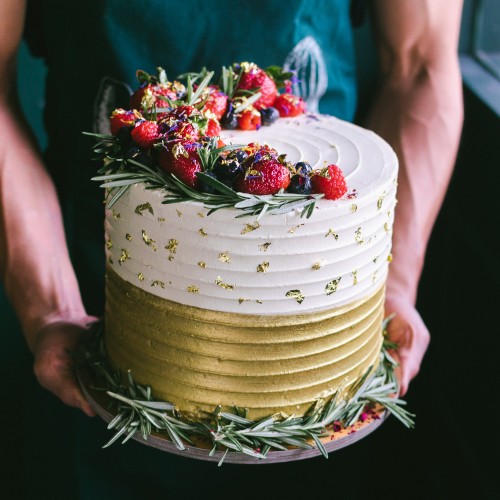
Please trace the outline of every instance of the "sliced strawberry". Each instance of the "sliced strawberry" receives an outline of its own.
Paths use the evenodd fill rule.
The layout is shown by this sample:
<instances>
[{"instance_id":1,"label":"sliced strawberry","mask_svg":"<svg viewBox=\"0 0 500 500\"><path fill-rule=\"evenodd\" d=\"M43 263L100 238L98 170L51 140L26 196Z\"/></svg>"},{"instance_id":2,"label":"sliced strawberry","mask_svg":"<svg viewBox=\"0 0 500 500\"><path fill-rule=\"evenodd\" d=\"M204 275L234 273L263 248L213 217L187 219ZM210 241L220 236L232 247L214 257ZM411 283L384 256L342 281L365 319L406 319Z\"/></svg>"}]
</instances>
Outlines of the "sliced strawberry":
<instances>
[{"instance_id":1,"label":"sliced strawberry","mask_svg":"<svg viewBox=\"0 0 500 500\"><path fill-rule=\"evenodd\" d=\"M276 194L281 189L286 189L290 182L290 171L285 162L277 155L275 151L267 147L257 149L258 150L244 162L245 173L236 180L235 186L238 191L251 194L262 195Z\"/></svg>"},{"instance_id":2,"label":"sliced strawberry","mask_svg":"<svg viewBox=\"0 0 500 500\"><path fill-rule=\"evenodd\" d=\"M195 173L202 171L201 161L198 153L199 145L195 143L178 140L166 144L165 148L160 150L158 158L159 167L165 172L173 175L189 186L197 189L199 186L199 182Z\"/></svg>"},{"instance_id":3,"label":"sliced strawberry","mask_svg":"<svg viewBox=\"0 0 500 500\"><path fill-rule=\"evenodd\" d=\"M259 111L252 107L250 107L241 112L241 113L238 117L238 127L243 130L258 130L261 126L261 116Z\"/></svg>"},{"instance_id":4,"label":"sliced strawberry","mask_svg":"<svg viewBox=\"0 0 500 500\"><path fill-rule=\"evenodd\" d=\"M288 93L284 93L277 96L274 102L273 107L277 109L281 117L294 117L304 113L306 109L305 103L301 97Z\"/></svg>"},{"instance_id":5,"label":"sliced strawberry","mask_svg":"<svg viewBox=\"0 0 500 500\"><path fill-rule=\"evenodd\" d=\"M327 199L336 200L343 196L347 191L347 185L342 170L337 166L332 164L318 171L314 171L311 177L312 188L314 193L323 193L326 200Z\"/></svg>"},{"instance_id":6,"label":"sliced strawberry","mask_svg":"<svg viewBox=\"0 0 500 500\"><path fill-rule=\"evenodd\" d=\"M248 63L246 62L241 64L241 76L236 89L249 90L255 90L261 93L260 98L253 104L256 109L266 108L272 106L277 95L277 88L274 81L264 70L260 68L254 63Z\"/></svg>"},{"instance_id":7,"label":"sliced strawberry","mask_svg":"<svg viewBox=\"0 0 500 500\"><path fill-rule=\"evenodd\" d=\"M120 130L124 127L132 127L138 120L143 119L142 115L136 110L126 110L122 108L118 108L113 111L110 117L110 130L112 135L116 136Z\"/></svg>"},{"instance_id":8,"label":"sliced strawberry","mask_svg":"<svg viewBox=\"0 0 500 500\"><path fill-rule=\"evenodd\" d=\"M138 122L132 130L131 133L132 140L140 147L144 149L150 149L153 145L160 137L158 124L156 122L152 121L143 120L143 121Z\"/></svg>"}]
</instances>

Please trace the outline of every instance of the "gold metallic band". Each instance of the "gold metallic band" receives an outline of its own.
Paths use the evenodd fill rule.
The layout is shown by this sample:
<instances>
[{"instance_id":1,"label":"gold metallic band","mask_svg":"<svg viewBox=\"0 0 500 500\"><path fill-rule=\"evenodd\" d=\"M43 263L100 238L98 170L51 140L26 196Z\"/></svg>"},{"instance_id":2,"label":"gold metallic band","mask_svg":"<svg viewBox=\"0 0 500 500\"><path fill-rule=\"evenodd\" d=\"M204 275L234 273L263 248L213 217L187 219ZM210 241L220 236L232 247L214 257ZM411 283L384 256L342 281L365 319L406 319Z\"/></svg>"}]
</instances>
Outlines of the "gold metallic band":
<instances>
[{"instance_id":1,"label":"gold metallic band","mask_svg":"<svg viewBox=\"0 0 500 500\"><path fill-rule=\"evenodd\" d=\"M125 281L109 268L106 281L106 347L111 363L123 371L131 370L134 380L152 387L155 398L173 402L182 412L197 415L200 410L211 411L219 404L228 411L235 406L249 409L249 418L257 418L281 411L291 414L303 414L316 398L326 398L342 385L350 386L371 366L377 366L382 340L382 325L385 287L381 287L372 295L349 305L306 315L259 316L211 311L184 305L155 296Z\"/></svg>"}]
</instances>

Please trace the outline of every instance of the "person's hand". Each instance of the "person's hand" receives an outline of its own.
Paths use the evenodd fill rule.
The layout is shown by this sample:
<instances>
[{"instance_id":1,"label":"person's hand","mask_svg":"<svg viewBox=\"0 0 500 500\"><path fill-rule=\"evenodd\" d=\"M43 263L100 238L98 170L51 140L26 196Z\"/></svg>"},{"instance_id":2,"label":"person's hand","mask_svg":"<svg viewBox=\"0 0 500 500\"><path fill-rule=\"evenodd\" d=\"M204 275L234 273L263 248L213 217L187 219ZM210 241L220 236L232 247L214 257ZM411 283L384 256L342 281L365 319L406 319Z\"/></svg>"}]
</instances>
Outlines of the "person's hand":
<instances>
[{"instance_id":1,"label":"person's hand","mask_svg":"<svg viewBox=\"0 0 500 500\"><path fill-rule=\"evenodd\" d=\"M82 338L88 331L86 322L81 324L64 321L58 321L44 326L39 330L33 349L34 357L34 372L40 384L68 405L81 409L87 416L95 416L95 412L83 395L74 370L74 361L73 354L77 349ZM89 318L89 322L93 319Z\"/></svg>"},{"instance_id":2,"label":"person's hand","mask_svg":"<svg viewBox=\"0 0 500 500\"><path fill-rule=\"evenodd\" d=\"M400 384L400 396L402 396L407 392L410 381L418 374L424 356L428 347L430 340L430 334L421 317L412 304L400 298L387 297L385 307L386 317L394 313L394 317L387 324L388 339L393 342L397 343L399 347L396 351L391 351L391 355L398 361L399 366L396 370L396 374Z\"/></svg>"}]
</instances>

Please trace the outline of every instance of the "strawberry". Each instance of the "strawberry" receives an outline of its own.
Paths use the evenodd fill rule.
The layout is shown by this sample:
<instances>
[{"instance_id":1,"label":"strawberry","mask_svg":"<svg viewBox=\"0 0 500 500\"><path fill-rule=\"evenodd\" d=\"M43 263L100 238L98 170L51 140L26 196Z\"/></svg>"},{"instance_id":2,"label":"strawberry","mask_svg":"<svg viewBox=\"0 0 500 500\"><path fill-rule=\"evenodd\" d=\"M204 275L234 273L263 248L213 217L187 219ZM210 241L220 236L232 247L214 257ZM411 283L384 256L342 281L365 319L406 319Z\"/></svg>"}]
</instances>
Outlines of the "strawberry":
<instances>
[{"instance_id":1,"label":"strawberry","mask_svg":"<svg viewBox=\"0 0 500 500\"><path fill-rule=\"evenodd\" d=\"M240 67L241 76L236 89L249 90L255 90L260 92L261 94L260 98L253 104L256 109L273 106L277 93L277 88L274 81L264 70L260 68L254 63L243 62Z\"/></svg>"},{"instance_id":2,"label":"strawberry","mask_svg":"<svg viewBox=\"0 0 500 500\"><path fill-rule=\"evenodd\" d=\"M325 198L325 199L336 200L343 196L347 191L347 185L343 174L341 170L338 166L332 164L318 171L314 171L311 177L312 188L314 193L323 193Z\"/></svg>"},{"instance_id":3,"label":"strawberry","mask_svg":"<svg viewBox=\"0 0 500 500\"><path fill-rule=\"evenodd\" d=\"M117 136L120 129L124 127L131 127L139 120L143 118L139 112L135 110L126 110L122 108L119 108L114 110L111 114L110 119L110 128L112 136Z\"/></svg>"},{"instance_id":4,"label":"strawberry","mask_svg":"<svg viewBox=\"0 0 500 500\"><path fill-rule=\"evenodd\" d=\"M218 120L214 119L209 119L208 122L205 133L206 136L211 137L219 136L221 132L221 127Z\"/></svg>"},{"instance_id":5,"label":"strawberry","mask_svg":"<svg viewBox=\"0 0 500 500\"><path fill-rule=\"evenodd\" d=\"M178 121L171 127L168 133L168 137L183 139L189 141L197 141L200 137L200 132L199 128L192 123L188 121Z\"/></svg>"},{"instance_id":6,"label":"strawberry","mask_svg":"<svg viewBox=\"0 0 500 500\"><path fill-rule=\"evenodd\" d=\"M294 95L290 93L284 93L277 96L274 102L273 107L277 109L281 117L294 117L299 115L305 112L306 108L305 103L301 97Z\"/></svg>"},{"instance_id":7,"label":"strawberry","mask_svg":"<svg viewBox=\"0 0 500 500\"><path fill-rule=\"evenodd\" d=\"M228 104L228 96L220 90L218 86L214 85L209 85L207 88L209 93L207 100L204 105L202 111L203 114L209 113L213 113L218 120L220 120L226 111Z\"/></svg>"},{"instance_id":8,"label":"strawberry","mask_svg":"<svg viewBox=\"0 0 500 500\"><path fill-rule=\"evenodd\" d=\"M264 195L275 194L282 189L286 189L290 182L290 171L283 158L278 156L276 152L267 146L258 149L258 150L244 162L245 173L236 180L235 186L238 191L251 194Z\"/></svg>"},{"instance_id":9,"label":"strawberry","mask_svg":"<svg viewBox=\"0 0 500 500\"><path fill-rule=\"evenodd\" d=\"M144 109L142 108L150 109L155 105L161 108L167 106L167 103L160 99L158 99L158 96L163 96L173 101L177 100L177 95L170 82L167 83L149 84L142 86L133 93L130 99L130 104L132 108L139 110Z\"/></svg>"},{"instance_id":10,"label":"strawberry","mask_svg":"<svg viewBox=\"0 0 500 500\"><path fill-rule=\"evenodd\" d=\"M238 127L243 130L258 130L261 126L261 117L260 112L255 109L255 108L251 106L243 111L241 113L238 117Z\"/></svg>"},{"instance_id":11,"label":"strawberry","mask_svg":"<svg viewBox=\"0 0 500 500\"><path fill-rule=\"evenodd\" d=\"M161 149L158 158L159 167L166 173L174 175L179 179L189 186L197 189L199 186L199 182L195 173L202 171L202 166L198 151L199 145L192 142L177 140L167 143L164 149Z\"/></svg>"},{"instance_id":12,"label":"strawberry","mask_svg":"<svg viewBox=\"0 0 500 500\"><path fill-rule=\"evenodd\" d=\"M137 122L131 133L132 140L140 147L144 149L150 149L153 145L160 137L158 124L153 121L142 120L144 121Z\"/></svg>"}]
</instances>

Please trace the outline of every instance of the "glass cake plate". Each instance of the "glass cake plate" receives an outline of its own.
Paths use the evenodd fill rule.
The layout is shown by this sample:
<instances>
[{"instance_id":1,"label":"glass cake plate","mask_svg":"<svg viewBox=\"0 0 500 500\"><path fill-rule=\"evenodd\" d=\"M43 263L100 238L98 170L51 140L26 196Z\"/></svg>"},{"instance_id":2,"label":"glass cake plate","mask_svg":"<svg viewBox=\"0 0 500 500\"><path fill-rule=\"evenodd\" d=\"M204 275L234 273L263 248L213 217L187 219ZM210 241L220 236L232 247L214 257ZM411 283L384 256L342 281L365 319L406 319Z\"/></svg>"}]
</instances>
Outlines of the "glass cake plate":
<instances>
[{"instance_id":1,"label":"glass cake plate","mask_svg":"<svg viewBox=\"0 0 500 500\"><path fill-rule=\"evenodd\" d=\"M207 461L243 464L262 464L294 461L306 459L321 455L321 451L313 442L310 449L291 447L286 451L272 450L267 453L265 458L258 458L236 451L212 451L213 444L208 440L196 436L192 438L193 444L185 443L185 449L181 450L166 435L153 433L145 440L140 432L136 432L132 439L151 447L173 454L185 457ZM375 431L385 420L390 413L381 406L377 406L371 411L364 415L364 419L358 421L348 428L334 429L333 425L327 427L328 436L320 438L325 450L329 453L353 444ZM110 408L111 398L103 391L94 388L95 381L94 376L88 368L81 368L77 373L82 390L95 412L107 423L111 422L117 415Z\"/></svg>"}]
</instances>

